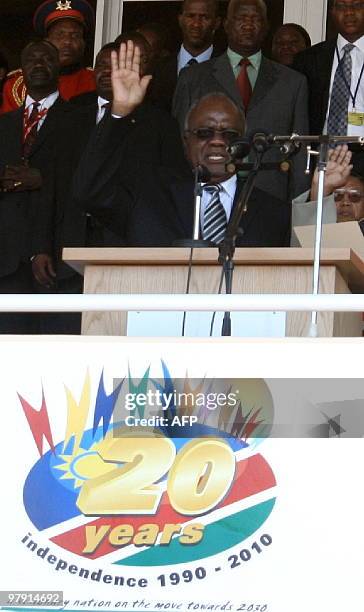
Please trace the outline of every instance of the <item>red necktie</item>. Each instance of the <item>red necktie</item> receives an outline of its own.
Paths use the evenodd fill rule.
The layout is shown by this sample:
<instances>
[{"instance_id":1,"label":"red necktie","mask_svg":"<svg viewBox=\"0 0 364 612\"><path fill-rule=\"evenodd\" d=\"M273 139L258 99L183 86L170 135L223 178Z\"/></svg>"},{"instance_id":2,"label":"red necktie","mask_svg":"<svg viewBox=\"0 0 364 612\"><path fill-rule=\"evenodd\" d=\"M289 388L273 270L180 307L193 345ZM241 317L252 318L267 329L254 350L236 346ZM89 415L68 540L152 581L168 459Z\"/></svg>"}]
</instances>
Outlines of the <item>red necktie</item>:
<instances>
[{"instance_id":1,"label":"red necktie","mask_svg":"<svg viewBox=\"0 0 364 612\"><path fill-rule=\"evenodd\" d=\"M247 58L243 58L240 62L241 68L236 80L237 86L239 90L242 101L244 106L245 112L247 112L252 93L252 89L247 72L247 68L250 64L250 62Z\"/></svg>"},{"instance_id":2,"label":"red necktie","mask_svg":"<svg viewBox=\"0 0 364 612\"><path fill-rule=\"evenodd\" d=\"M24 113L23 134L23 157L27 159L34 144L37 136L37 130L39 119L40 119L38 110L40 105L38 102L34 102L30 114L26 112Z\"/></svg>"}]
</instances>

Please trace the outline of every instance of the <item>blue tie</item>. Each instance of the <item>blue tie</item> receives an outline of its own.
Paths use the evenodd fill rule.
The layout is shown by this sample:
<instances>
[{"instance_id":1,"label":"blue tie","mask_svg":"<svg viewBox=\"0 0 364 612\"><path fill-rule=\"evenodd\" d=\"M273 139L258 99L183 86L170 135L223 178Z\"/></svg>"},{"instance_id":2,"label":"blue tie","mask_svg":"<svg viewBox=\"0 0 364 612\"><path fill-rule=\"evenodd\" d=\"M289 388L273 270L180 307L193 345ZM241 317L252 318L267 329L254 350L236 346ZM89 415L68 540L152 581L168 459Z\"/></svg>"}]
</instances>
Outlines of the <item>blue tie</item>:
<instances>
[{"instance_id":1,"label":"blue tie","mask_svg":"<svg viewBox=\"0 0 364 612\"><path fill-rule=\"evenodd\" d=\"M211 196L211 198L206 207L204 215L203 230L203 239L208 240L218 245L224 238L227 225L227 220L225 210L220 200L219 194L221 190L220 185L205 185L203 189Z\"/></svg>"}]
</instances>

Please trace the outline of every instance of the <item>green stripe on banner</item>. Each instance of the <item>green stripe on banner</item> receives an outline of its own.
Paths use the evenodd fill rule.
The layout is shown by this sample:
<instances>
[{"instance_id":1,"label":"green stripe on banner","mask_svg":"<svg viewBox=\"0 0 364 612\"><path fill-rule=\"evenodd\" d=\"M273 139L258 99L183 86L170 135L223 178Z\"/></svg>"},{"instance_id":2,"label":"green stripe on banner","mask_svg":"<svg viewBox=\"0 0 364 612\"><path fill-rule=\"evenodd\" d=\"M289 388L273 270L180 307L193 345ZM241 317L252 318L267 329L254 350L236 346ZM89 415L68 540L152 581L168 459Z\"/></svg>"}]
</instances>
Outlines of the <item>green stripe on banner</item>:
<instances>
[{"instance_id":1,"label":"green stripe on banner","mask_svg":"<svg viewBox=\"0 0 364 612\"><path fill-rule=\"evenodd\" d=\"M171 565L189 562L210 556L221 552L238 544L255 532L265 521L274 507L276 497L205 526L204 539L195 546L181 545L176 537L168 547L155 546L114 563L119 565L134 566L152 566Z\"/></svg>"}]
</instances>

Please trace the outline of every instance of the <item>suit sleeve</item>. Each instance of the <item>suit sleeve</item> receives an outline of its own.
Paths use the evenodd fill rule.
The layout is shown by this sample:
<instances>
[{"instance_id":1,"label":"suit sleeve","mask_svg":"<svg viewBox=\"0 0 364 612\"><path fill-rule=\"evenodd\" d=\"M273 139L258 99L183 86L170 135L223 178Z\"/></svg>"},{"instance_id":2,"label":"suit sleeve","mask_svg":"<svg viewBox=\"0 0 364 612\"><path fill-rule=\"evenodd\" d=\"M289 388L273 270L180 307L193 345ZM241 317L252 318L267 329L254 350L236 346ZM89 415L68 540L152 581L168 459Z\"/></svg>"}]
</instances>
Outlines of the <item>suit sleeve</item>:
<instances>
[{"instance_id":1,"label":"suit sleeve","mask_svg":"<svg viewBox=\"0 0 364 612\"><path fill-rule=\"evenodd\" d=\"M130 177L131 168L125 168L120 173L120 142L123 138L133 128L136 117L131 115L121 119L116 119L109 116L96 127L83 154L75 175L73 183L72 197L76 205L81 207L84 213L90 213L102 223L113 231L120 235L124 234L129 213L134 204L137 185Z\"/></svg>"},{"instance_id":2,"label":"suit sleeve","mask_svg":"<svg viewBox=\"0 0 364 612\"><path fill-rule=\"evenodd\" d=\"M170 167L177 170L186 171L189 167L184 154L184 150L181 136L178 124L176 120L166 115L164 129L161 130L163 136L160 147L160 157L157 164L167 168Z\"/></svg>"}]
</instances>

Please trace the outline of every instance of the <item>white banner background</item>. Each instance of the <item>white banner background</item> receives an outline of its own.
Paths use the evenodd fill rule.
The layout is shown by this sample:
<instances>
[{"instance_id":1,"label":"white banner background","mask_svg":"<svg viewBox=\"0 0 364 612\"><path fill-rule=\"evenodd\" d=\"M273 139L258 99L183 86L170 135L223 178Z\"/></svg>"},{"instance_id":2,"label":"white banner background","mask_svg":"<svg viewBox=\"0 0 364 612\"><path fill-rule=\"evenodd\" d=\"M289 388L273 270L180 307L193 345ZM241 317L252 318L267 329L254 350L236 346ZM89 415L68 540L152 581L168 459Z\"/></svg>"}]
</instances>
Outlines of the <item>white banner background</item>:
<instances>
[{"instance_id":1,"label":"white banner background","mask_svg":"<svg viewBox=\"0 0 364 612\"><path fill-rule=\"evenodd\" d=\"M337 379L362 378L363 344L361 340L280 340L262 341L217 340L213 341L183 340L144 341L136 339L78 339L23 341L8 338L0 343L2 424L1 460L1 515L0 590L62 590L68 603L66 609L138 610L173 609L198 611L210 605L212 610L259 610L266 605L269 612L337 612L362 609L362 596L364 533L363 529L364 485L363 473L364 439L272 439L263 442L257 449L271 465L277 481L275 507L266 522L254 534L237 546L217 555L187 564L155 568L112 566L109 561L83 559L47 541L59 527L39 533L30 521L23 506L23 487L26 476L39 455L18 399L18 392L34 406L41 406L41 391L43 383L55 444L64 439L67 415L64 385L79 399L87 368L90 373L94 400L101 372L104 367L106 391L111 392L112 379L127 376L129 364L134 379L143 375L148 365L152 364L150 376L161 377L160 358L165 361L174 377L209 378L333 378L332 386L311 392L306 383L297 389L297 405L308 399L312 402L327 402L340 400L340 384ZM148 579L147 588L113 586L90 581L55 568L26 547L21 540L29 532L39 546L50 547L50 552L68 563L94 570L103 567L107 574ZM156 576L203 566L208 571L205 579L162 588ZM270 534L273 542L232 570L228 557L250 547L263 534ZM271 386L276 412L279 413L280 391ZM257 502L272 496L270 491L257 494ZM358 388L353 386L352 399L358 399ZM342 399L349 400L346 388ZM92 427L91 414L87 427ZM73 519L75 525L83 521Z\"/></svg>"}]
</instances>

